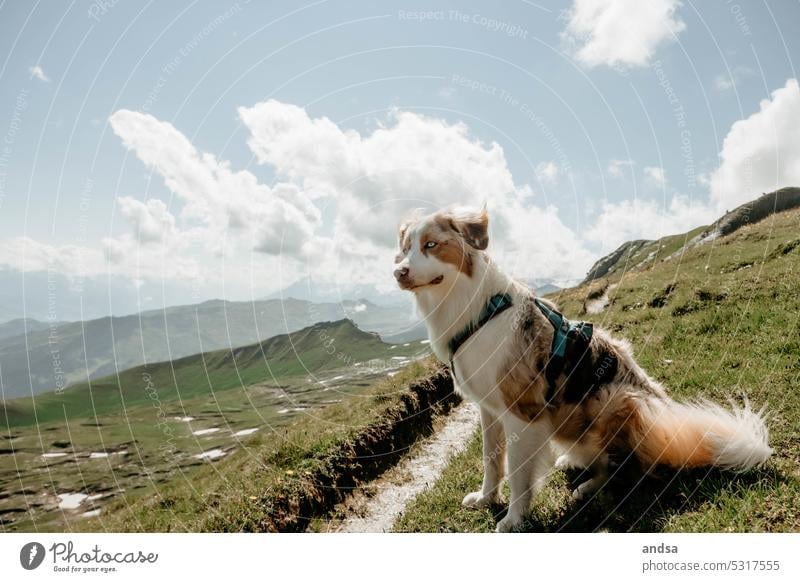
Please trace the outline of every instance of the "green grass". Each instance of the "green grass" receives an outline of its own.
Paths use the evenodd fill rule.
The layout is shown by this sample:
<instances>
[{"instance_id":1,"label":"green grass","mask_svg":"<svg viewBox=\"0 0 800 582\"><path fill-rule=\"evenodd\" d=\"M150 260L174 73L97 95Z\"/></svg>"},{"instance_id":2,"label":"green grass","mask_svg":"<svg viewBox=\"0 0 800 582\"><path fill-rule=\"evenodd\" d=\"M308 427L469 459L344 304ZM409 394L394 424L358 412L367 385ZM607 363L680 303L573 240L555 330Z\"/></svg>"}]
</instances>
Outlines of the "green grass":
<instances>
[{"instance_id":1,"label":"green grass","mask_svg":"<svg viewBox=\"0 0 800 582\"><path fill-rule=\"evenodd\" d=\"M174 478L147 495L136 498L122 497L106 508L100 517L68 524L77 531L262 531L274 516L275 506L305 488L307 480L326 474L339 453L361 434L366 426L382 422L387 407L396 406L409 394L408 387L413 381L433 372L438 366L430 359L411 363L395 376L386 378L370 386L345 404L326 407L311 415L300 416L290 424L249 439L229 457L204 466L192 474L191 479Z\"/></svg>"},{"instance_id":2,"label":"green grass","mask_svg":"<svg viewBox=\"0 0 800 582\"><path fill-rule=\"evenodd\" d=\"M105 515L109 502L127 506L174 483L194 484L197 474L220 475L216 467L266 440L266 452L274 442L286 442L295 425L304 431L308 417L335 423L348 419L358 423L365 409L375 409L375 400L395 389L397 380L374 388L374 383L413 357L427 353L427 347L418 341L403 345L390 345L344 321L317 325L252 346L216 352L140 367L90 385L72 387L60 394L36 396L38 423L34 422L29 398L6 402L10 423L0 429L0 531L60 530L73 528L81 513L100 507ZM62 512L57 509L57 495L77 492L105 497L84 503L79 510ZM217 448L226 455L212 464L196 456ZM326 428L317 425L307 438L325 440ZM234 432L257 428L256 436L236 437ZM42 454L59 452L65 455L45 459ZM217 432L197 435L193 432L211 428ZM92 458L90 453L109 453L108 457ZM191 416L191 423L179 420ZM1 407L0 420L6 421Z\"/></svg>"},{"instance_id":3,"label":"green grass","mask_svg":"<svg viewBox=\"0 0 800 582\"><path fill-rule=\"evenodd\" d=\"M569 499L570 482L581 478L577 473L556 473L538 497L525 527L526 531L800 531L800 292L800 210L777 214L718 240L686 250L667 261L657 261L636 270L613 272L607 279L560 292L554 296L567 317L590 319L633 343L638 363L666 386L677 400L700 396L724 403L730 398L740 402L745 394L755 406L768 406L771 447L776 451L766 466L743 475L707 470L678 473L665 472L643 479L632 467L622 466L609 485L588 503L575 504ZM465 493L479 489L482 473L480 439L477 434L468 449L450 463L435 486L412 502L395 526L396 531L457 531L480 532L493 530L504 508L477 510L461 508L460 502ZM581 313L586 296L594 287L617 283L610 294L611 302L604 312L590 317ZM661 259L674 254L690 236L678 236L662 241Z\"/></svg>"}]
</instances>

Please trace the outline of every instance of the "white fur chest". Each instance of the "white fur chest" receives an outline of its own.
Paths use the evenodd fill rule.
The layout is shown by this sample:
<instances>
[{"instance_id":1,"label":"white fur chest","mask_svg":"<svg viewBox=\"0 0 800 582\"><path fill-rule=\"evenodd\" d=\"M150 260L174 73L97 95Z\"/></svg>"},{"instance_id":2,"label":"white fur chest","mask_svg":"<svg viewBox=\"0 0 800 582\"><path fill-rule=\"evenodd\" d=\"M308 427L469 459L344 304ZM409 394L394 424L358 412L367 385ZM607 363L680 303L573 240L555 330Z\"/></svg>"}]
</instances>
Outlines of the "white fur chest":
<instances>
[{"instance_id":1,"label":"white fur chest","mask_svg":"<svg viewBox=\"0 0 800 582\"><path fill-rule=\"evenodd\" d=\"M499 414L505 407L502 395L497 386L498 378L508 361L510 343L513 339L512 325L516 305L488 321L471 336L458 350L453 360L455 368L455 383L457 390L474 402ZM434 345L434 351L441 360L449 365L449 350L445 344Z\"/></svg>"}]
</instances>

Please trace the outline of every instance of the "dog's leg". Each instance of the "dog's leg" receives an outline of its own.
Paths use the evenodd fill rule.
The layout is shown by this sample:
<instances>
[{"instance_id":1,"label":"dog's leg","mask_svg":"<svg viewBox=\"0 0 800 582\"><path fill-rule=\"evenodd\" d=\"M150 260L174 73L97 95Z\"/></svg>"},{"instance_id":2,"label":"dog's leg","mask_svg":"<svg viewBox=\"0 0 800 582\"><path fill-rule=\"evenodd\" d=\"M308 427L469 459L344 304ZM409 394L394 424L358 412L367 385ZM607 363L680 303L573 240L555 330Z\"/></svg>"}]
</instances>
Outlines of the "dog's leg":
<instances>
[{"instance_id":1,"label":"dog's leg","mask_svg":"<svg viewBox=\"0 0 800 582\"><path fill-rule=\"evenodd\" d=\"M505 462L506 444L503 426L500 420L483 407L479 410L481 414L482 442L484 472L482 490L467 494L461 504L468 507L482 507L500 502L500 487L505 471Z\"/></svg>"},{"instance_id":2,"label":"dog's leg","mask_svg":"<svg viewBox=\"0 0 800 582\"><path fill-rule=\"evenodd\" d=\"M589 467L594 473L592 477L578 486L572 493L572 498L577 501L581 501L598 490L609 480L608 465L608 454L602 453L596 457Z\"/></svg>"},{"instance_id":3,"label":"dog's leg","mask_svg":"<svg viewBox=\"0 0 800 582\"><path fill-rule=\"evenodd\" d=\"M552 466L552 457L549 441L552 431L549 421L541 420L534 422L525 422L509 414L505 420L505 430L509 444L508 459L509 482L511 490L511 499L507 515L497 524L496 532L508 532L514 530L522 523L524 516L528 512L533 494L541 485Z\"/></svg>"},{"instance_id":4,"label":"dog's leg","mask_svg":"<svg viewBox=\"0 0 800 582\"><path fill-rule=\"evenodd\" d=\"M589 468L597 461L598 453L594 450L577 443L573 443L565 447L563 446L557 447L558 452L560 453L555 462L554 468L558 470L564 470L576 468L583 469Z\"/></svg>"}]
</instances>

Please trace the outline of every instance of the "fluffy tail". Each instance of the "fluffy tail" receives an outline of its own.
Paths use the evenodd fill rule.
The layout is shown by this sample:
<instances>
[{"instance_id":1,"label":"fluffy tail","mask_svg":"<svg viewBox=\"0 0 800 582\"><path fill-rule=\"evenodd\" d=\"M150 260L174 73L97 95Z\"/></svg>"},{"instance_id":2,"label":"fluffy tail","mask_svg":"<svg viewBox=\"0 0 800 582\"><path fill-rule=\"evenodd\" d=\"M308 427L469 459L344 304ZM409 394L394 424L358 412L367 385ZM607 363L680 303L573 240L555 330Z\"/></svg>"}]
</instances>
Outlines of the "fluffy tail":
<instances>
[{"instance_id":1,"label":"fluffy tail","mask_svg":"<svg viewBox=\"0 0 800 582\"><path fill-rule=\"evenodd\" d=\"M663 464L678 469L707 466L712 466L738 471L745 471L765 462L773 451L768 445L768 431L764 423L763 410L756 412L751 409L747 401L742 409L734 406L731 411L706 400L690 403L680 403L664 398L648 398L637 402L627 423L627 435L631 448L642 462L650 465Z\"/></svg>"}]
</instances>

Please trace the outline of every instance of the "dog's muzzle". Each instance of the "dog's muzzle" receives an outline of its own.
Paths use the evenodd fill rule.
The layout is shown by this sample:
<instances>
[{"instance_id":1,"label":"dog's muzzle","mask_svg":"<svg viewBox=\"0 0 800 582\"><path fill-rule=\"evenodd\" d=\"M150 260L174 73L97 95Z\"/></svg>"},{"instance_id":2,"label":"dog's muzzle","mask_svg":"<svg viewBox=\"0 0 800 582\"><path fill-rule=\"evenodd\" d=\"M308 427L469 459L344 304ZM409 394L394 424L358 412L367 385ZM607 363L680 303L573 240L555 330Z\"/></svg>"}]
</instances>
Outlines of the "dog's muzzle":
<instances>
[{"instance_id":1,"label":"dog's muzzle","mask_svg":"<svg viewBox=\"0 0 800 582\"><path fill-rule=\"evenodd\" d=\"M399 267L394 270L394 275L400 288L404 290L413 290L419 288L433 285L437 285L442 282L443 276L441 275L436 277L428 283L419 284L415 284L410 276L408 267Z\"/></svg>"}]
</instances>

